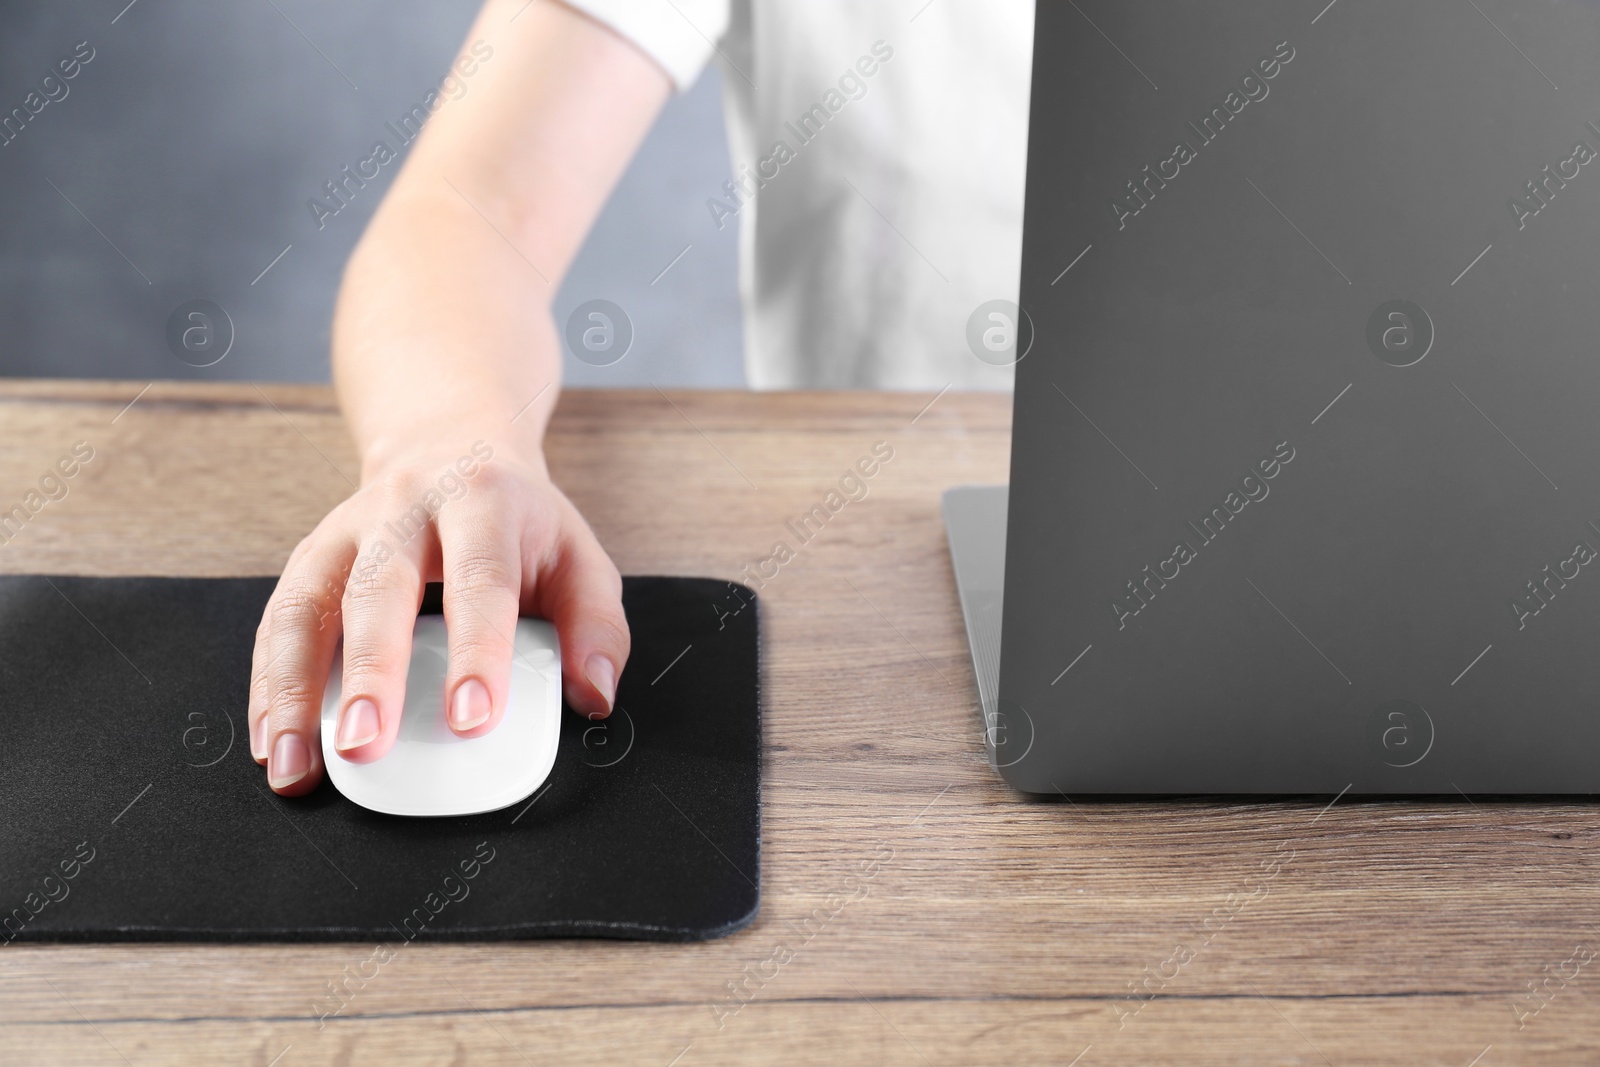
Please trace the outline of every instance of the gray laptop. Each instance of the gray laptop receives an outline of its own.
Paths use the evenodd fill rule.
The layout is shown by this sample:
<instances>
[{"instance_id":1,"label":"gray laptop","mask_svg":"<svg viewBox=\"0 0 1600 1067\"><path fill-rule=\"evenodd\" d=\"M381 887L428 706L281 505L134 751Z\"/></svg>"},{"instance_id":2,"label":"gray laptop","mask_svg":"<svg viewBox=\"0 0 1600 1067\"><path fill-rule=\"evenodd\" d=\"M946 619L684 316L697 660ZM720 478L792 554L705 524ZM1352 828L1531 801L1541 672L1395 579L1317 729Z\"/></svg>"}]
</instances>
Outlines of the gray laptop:
<instances>
[{"instance_id":1,"label":"gray laptop","mask_svg":"<svg viewBox=\"0 0 1600 1067\"><path fill-rule=\"evenodd\" d=\"M944 505L995 766L1022 791L1078 793L1592 793L1600 786L1600 56L1600 5L1588 0L1296 0L1081 0L1037 5L1021 303L1035 340L1017 366L1010 489L952 489Z\"/></svg>"}]
</instances>

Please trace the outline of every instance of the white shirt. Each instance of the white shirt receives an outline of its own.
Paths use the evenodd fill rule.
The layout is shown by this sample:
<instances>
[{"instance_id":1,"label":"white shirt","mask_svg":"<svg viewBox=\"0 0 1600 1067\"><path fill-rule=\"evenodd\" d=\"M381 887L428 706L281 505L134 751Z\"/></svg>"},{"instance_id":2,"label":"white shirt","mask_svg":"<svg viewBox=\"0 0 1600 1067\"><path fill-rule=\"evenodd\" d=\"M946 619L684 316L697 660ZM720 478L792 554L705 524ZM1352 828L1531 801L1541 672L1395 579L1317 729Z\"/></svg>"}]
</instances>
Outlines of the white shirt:
<instances>
[{"instance_id":1,"label":"white shirt","mask_svg":"<svg viewBox=\"0 0 1600 1067\"><path fill-rule=\"evenodd\" d=\"M995 299L1017 300L1033 19L1033 0L672 0L566 0L627 38L661 65L681 92L714 57L723 70L734 188L706 190L706 226L739 225L747 380L753 388L1007 389L1013 370L984 363L969 349L967 320L980 305Z\"/></svg>"}]
</instances>

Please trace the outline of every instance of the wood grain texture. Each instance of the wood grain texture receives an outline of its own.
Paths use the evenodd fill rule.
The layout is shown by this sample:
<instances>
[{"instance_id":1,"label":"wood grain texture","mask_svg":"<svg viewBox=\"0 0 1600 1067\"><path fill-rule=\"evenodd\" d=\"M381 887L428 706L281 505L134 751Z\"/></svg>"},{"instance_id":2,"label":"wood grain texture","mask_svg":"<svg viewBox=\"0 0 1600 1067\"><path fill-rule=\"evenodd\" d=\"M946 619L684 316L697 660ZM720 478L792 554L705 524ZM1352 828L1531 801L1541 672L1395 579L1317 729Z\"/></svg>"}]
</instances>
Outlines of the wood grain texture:
<instances>
[{"instance_id":1,"label":"wood grain texture","mask_svg":"<svg viewBox=\"0 0 1600 1067\"><path fill-rule=\"evenodd\" d=\"M943 487L1006 480L1010 403L1002 396L758 393L567 392L548 440L552 467L624 572L735 577L793 535L784 530L880 440L895 456L763 589L766 744L763 909L753 927L718 942L688 945L571 942L407 947L320 1026L313 1008L328 981L368 957L372 946L8 945L0 949L0 1061L24 1063L473 1064L978 1063L1219 1064L1253 1063L1426 1064L1600 1062L1600 958L1571 971L1575 946L1600 951L1596 810L1579 802L1294 802L1032 802L1013 794L986 765L969 662L938 509ZM77 439L93 443L97 459L0 554L0 571L99 574L275 574L298 539L350 491L358 468L329 391L317 387L156 385L123 411L145 383L12 382L0 385L0 502L8 507ZM884 858L870 879L850 879L873 856ZM1550 977L1542 1003L1527 989Z\"/></svg>"}]
</instances>

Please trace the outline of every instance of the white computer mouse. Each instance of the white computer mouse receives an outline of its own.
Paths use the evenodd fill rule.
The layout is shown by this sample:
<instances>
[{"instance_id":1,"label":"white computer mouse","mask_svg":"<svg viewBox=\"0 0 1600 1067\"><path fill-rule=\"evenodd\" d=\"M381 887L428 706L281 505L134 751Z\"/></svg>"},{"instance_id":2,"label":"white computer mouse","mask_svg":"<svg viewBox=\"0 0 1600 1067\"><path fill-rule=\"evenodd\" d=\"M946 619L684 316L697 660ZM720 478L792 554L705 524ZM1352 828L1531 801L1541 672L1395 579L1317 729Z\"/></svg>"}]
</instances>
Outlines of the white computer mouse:
<instances>
[{"instance_id":1,"label":"white computer mouse","mask_svg":"<svg viewBox=\"0 0 1600 1067\"><path fill-rule=\"evenodd\" d=\"M507 708L500 723L486 735L466 740L447 727L444 685L448 660L445 623L442 615L422 615L416 619L403 713L396 742L388 754L368 764L348 761L335 749L337 714L341 699L342 653L336 658L326 687L321 720L322 749L326 771L334 786L352 802L374 811L403 816L459 816L499 810L529 796L543 783L553 766L559 741L562 697L559 639L552 623L523 617L517 621Z\"/></svg>"}]
</instances>

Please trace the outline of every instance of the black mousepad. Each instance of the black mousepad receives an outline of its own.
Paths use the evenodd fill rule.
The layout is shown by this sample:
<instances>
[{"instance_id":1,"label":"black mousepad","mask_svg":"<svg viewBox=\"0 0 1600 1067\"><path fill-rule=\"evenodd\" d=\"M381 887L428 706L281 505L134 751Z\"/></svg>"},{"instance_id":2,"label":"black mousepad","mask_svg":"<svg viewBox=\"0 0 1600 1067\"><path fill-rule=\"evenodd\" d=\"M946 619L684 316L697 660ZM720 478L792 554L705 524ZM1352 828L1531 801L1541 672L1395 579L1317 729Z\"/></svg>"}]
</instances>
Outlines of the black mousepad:
<instances>
[{"instance_id":1,"label":"black mousepad","mask_svg":"<svg viewBox=\"0 0 1600 1067\"><path fill-rule=\"evenodd\" d=\"M479 940L560 936L684 940L723 936L751 922L758 908L760 868L759 632L754 594L740 585L702 578L628 577L622 595L634 642L610 720L597 724L566 711L558 757L547 782L530 798L501 811L468 817L417 819L375 814L346 801L327 780L303 799L277 798L248 752L245 717L254 632L276 579L91 578L0 575L0 944L15 940ZM434 586L422 610L439 610Z\"/></svg>"}]
</instances>

